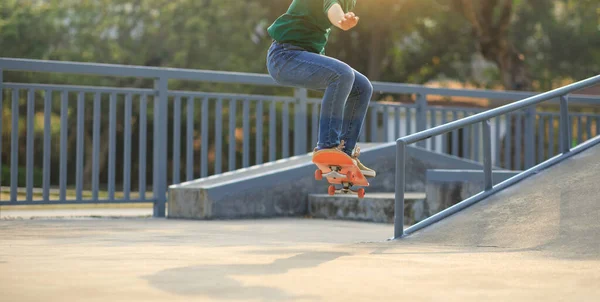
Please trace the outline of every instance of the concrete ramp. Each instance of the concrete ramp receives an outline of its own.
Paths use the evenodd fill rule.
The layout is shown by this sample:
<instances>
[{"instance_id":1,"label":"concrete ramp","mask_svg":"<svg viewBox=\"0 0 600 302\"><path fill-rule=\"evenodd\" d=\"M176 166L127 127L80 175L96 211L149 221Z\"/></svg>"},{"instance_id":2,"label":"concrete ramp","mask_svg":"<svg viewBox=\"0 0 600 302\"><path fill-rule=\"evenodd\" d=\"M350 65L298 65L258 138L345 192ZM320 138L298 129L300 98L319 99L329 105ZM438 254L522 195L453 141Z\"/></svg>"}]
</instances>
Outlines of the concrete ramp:
<instances>
[{"instance_id":1,"label":"concrete ramp","mask_svg":"<svg viewBox=\"0 0 600 302\"><path fill-rule=\"evenodd\" d=\"M169 187L168 208L168 217L176 219L216 219L255 218L291 216L302 216L308 213L308 194L325 193L328 185L326 181L315 181L314 176L315 166L311 163L312 153L261 165L176 185ZM427 169L482 169L480 163L434 152L421 148L410 146L407 150L407 182L406 187L409 192L425 192L426 174ZM377 171L377 177L370 180L370 185L366 190L368 195L372 193L394 192L396 144L391 143L361 145L361 161Z\"/></svg>"},{"instance_id":2,"label":"concrete ramp","mask_svg":"<svg viewBox=\"0 0 600 302\"><path fill-rule=\"evenodd\" d=\"M564 258L600 260L600 145L596 145L527 179L429 227L423 229L405 238L407 242L428 243L436 245L474 247L489 247L498 248L504 251L537 251L555 257Z\"/></svg>"}]
</instances>

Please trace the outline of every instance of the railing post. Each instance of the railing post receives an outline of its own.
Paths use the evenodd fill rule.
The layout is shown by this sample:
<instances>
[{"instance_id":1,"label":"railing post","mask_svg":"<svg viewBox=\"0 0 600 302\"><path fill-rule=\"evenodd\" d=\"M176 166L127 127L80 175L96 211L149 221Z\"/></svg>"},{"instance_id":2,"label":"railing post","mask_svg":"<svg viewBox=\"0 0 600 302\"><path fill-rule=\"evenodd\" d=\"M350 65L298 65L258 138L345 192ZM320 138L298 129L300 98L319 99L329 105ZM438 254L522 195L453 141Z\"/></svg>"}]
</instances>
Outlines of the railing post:
<instances>
[{"instance_id":1,"label":"railing post","mask_svg":"<svg viewBox=\"0 0 600 302\"><path fill-rule=\"evenodd\" d=\"M425 131L427 127L427 95L420 93L416 95L416 120L417 132ZM417 146L425 148L426 144L426 140L421 141L417 142Z\"/></svg>"},{"instance_id":2,"label":"railing post","mask_svg":"<svg viewBox=\"0 0 600 302\"><path fill-rule=\"evenodd\" d=\"M294 109L294 154L299 155L303 154L307 152L307 145L306 147L307 135L306 115L307 109L307 89L303 88L295 88L294 93L296 99Z\"/></svg>"},{"instance_id":3,"label":"railing post","mask_svg":"<svg viewBox=\"0 0 600 302\"><path fill-rule=\"evenodd\" d=\"M568 113L568 97L564 95L560 97L560 153L568 153L570 150L570 132L571 126Z\"/></svg>"},{"instance_id":4,"label":"railing post","mask_svg":"<svg viewBox=\"0 0 600 302\"><path fill-rule=\"evenodd\" d=\"M396 164L395 187L395 195L394 218L394 239L401 238L404 234L404 211L405 195L405 170L406 162L405 164L406 154L406 145L404 141L398 140L396 143Z\"/></svg>"},{"instance_id":5,"label":"railing post","mask_svg":"<svg viewBox=\"0 0 600 302\"><path fill-rule=\"evenodd\" d=\"M491 140L491 133L490 122L491 121L487 120L482 122L483 142L483 149L484 155L483 153L484 173L484 190L487 191L491 190L493 187L492 163Z\"/></svg>"},{"instance_id":6,"label":"railing post","mask_svg":"<svg viewBox=\"0 0 600 302\"><path fill-rule=\"evenodd\" d=\"M535 165L535 128L536 110L535 106L531 106L525 110L525 156L525 169L529 169Z\"/></svg>"},{"instance_id":7,"label":"railing post","mask_svg":"<svg viewBox=\"0 0 600 302\"><path fill-rule=\"evenodd\" d=\"M4 91L3 84L3 71L0 67L0 118L2 117L3 109L3 95ZM2 154L2 135L3 131L2 126L3 122L0 122L0 185L2 182ZM2 199L0 194L0 196L0 202Z\"/></svg>"},{"instance_id":8,"label":"railing post","mask_svg":"<svg viewBox=\"0 0 600 302\"><path fill-rule=\"evenodd\" d=\"M154 86L156 93L154 101L154 123L153 127L154 131L153 148L153 192L155 200L153 212L153 217L166 217L166 211L167 163L167 132L168 90L168 79L164 77L155 79Z\"/></svg>"}]
</instances>

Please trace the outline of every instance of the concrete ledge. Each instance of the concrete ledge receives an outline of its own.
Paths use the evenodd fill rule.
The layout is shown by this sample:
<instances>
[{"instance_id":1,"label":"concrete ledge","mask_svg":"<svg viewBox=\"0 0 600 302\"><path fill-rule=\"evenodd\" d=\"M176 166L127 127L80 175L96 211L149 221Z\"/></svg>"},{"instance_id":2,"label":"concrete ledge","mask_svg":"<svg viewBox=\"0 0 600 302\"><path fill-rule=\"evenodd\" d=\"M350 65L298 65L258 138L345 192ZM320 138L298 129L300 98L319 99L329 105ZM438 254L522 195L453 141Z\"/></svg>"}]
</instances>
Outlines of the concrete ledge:
<instances>
[{"instance_id":1,"label":"concrete ledge","mask_svg":"<svg viewBox=\"0 0 600 302\"><path fill-rule=\"evenodd\" d=\"M433 215L470 197L484 190L484 174L482 170L459 170L437 169L429 169L426 174L427 183L426 188L426 193L427 197L424 210L428 217ZM504 181L522 172L521 171L515 171L499 170L492 173L493 183L495 185Z\"/></svg>"},{"instance_id":2,"label":"concrete ledge","mask_svg":"<svg viewBox=\"0 0 600 302\"><path fill-rule=\"evenodd\" d=\"M328 183L324 180L319 182L314 179L315 166L311 163L312 153L219 175L175 185L169 188L168 205L168 218L195 219L220 219L299 216L308 214L308 194L327 192ZM429 151L419 147L408 146L407 153L406 190L414 192L425 192L426 169L481 169L479 163ZM395 176L395 142L382 144L361 144L361 162L377 171L377 177L370 180L370 186L366 189L367 195L377 192L395 192L394 182Z\"/></svg>"},{"instance_id":3,"label":"concrete ledge","mask_svg":"<svg viewBox=\"0 0 600 302\"><path fill-rule=\"evenodd\" d=\"M349 195L340 195L330 196L326 194L313 194L309 195L309 215L315 218L335 219L346 220L364 221L382 223L393 223L394 217L394 193L373 193L366 195L363 199L359 199L355 196ZM416 216L422 216L419 210L423 208L422 204L425 199L425 193L406 193L404 214L406 223L411 225L417 221Z\"/></svg>"}]
</instances>

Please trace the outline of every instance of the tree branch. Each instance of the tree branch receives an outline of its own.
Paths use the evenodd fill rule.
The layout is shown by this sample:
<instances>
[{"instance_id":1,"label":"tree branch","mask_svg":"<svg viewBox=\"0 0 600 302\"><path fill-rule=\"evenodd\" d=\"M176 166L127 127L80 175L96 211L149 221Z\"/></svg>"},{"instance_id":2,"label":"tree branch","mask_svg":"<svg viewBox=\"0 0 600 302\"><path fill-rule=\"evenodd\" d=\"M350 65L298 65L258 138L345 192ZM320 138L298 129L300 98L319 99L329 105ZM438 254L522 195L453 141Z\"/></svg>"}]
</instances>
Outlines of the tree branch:
<instances>
[{"instance_id":1,"label":"tree branch","mask_svg":"<svg viewBox=\"0 0 600 302\"><path fill-rule=\"evenodd\" d=\"M504 0L502 6L502 11L500 16L498 20L496 28L498 29L498 33L502 35L503 34L505 34L508 30L510 24L510 20L512 13L512 9L513 1L511 0Z\"/></svg>"},{"instance_id":2,"label":"tree branch","mask_svg":"<svg viewBox=\"0 0 600 302\"><path fill-rule=\"evenodd\" d=\"M484 31L483 32L482 24L477 17L477 13L472 0L452 0L454 6L457 11L466 19L470 22L478 37L482 35Z\"/></svg>"}]
</instances>

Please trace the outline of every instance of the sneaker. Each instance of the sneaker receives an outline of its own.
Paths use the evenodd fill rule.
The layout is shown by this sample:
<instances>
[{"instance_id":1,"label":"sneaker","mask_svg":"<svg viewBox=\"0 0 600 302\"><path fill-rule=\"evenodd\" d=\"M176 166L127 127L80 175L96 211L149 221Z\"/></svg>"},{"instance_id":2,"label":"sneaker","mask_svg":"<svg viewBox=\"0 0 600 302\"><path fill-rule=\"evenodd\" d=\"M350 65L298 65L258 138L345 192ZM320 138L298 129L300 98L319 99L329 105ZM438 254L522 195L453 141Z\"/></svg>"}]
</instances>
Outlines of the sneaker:
<instances>
[{"instance_id":1,"label":"sneaker","mask_svg":"<svg viewBox=\"0 0 600 302\"><path fill-rule=\"evenodd\" d=\"M356 162L356 164L361 171L365 177L369 177L372 178L376 176L376 172L362 164L358 158L360 154L360 149L357 145L353 154L352 157Z\"/></svg>"},{"instance_id":2,"label":"sneaker","mask_svg":"<svg viewBox=\"0 0 600 302\"><path fill-rule=\"evenodd\" d=\"M340 144L336 147L329 148L329 149L333 149L338 151L343 152L343 150L345 146L345 141L343 140L341 140ZM316 146L313 151L313 153L315 153L322 150L328 150L326 149L318 149Z\"/></svg>"}]
</instances>

